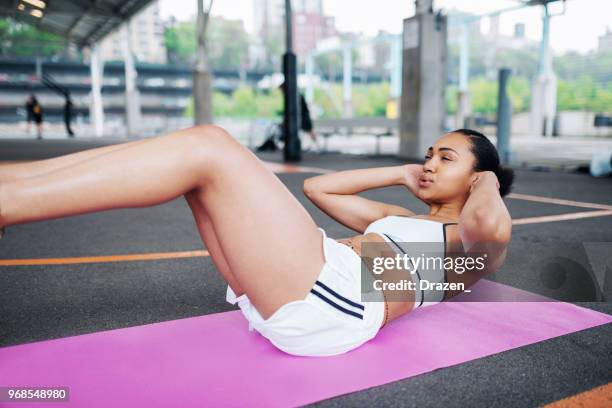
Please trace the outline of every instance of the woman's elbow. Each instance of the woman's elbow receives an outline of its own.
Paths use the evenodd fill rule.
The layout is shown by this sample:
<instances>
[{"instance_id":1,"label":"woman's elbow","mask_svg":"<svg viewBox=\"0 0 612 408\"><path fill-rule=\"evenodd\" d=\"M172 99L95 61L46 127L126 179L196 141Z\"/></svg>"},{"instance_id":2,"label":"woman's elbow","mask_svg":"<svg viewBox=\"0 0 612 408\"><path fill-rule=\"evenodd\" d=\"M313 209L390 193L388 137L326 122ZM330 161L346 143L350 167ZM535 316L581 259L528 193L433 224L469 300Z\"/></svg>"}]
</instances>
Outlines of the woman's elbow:
<instances>
[{"instance_id":1,"label":"woman's elbow","mask_svg":"<svg viewBox=\"0 0 612 408\"><path fill-rule=\"evenodd\" d=\"M470 241L483 243L487 242L494 243L508 243L511 233L511 219L498 219L493 217L485 211L476 211L470 219L463 222L463 229L464 235L468 236Z\"/></svg>"},{"instance_id":2,"label":"woman's elbow","mask_svg":"<svg viewBox=\"0 0 612 408\"><path fill-rule=\"evenodd\" d=\"M498 214L495 216L483 214L478 221L483 224L483 228L486 233L487 240L493 243L507 244L510 241L512 224L512 220L509 213L506 210L505 213Z\"/></svg>"},{"instance_id":3,"label":"woman's elbow","mask_svg":"<svg viewBox=\"0 0 612 408\"><path fill-rule=\"evenodd\" d=\"M509 243L511 239L512 221L510 217L508 216L499 221L496 226L493 237L493 241L497 243L504 244Z\"/></svg>"}]
</instances>

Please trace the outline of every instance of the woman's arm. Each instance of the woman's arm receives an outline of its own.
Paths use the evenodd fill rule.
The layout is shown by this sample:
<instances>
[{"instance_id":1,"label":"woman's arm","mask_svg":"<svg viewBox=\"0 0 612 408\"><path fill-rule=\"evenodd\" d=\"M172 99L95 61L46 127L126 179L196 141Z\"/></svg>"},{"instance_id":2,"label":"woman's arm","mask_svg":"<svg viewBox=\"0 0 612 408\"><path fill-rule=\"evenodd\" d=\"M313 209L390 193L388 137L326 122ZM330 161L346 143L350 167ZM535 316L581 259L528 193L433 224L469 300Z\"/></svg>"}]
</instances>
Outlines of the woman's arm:
<instances>
[{"instance_id":1,"label":"woman's arm","mask_svg":"<svg viewBox=\"0 0 612 408\"><path fill-rule=\"evenodd\" d=\"M303 187L305 195L320 209L345 226L361 233L373 222L388 215L414 215L414 213L402 207L367 199L356 195L357 193L371 189L395 185L402 185L407 187L407 167L412 165L393 166L342 171L313 177L305 180Z\"/></svg>"},{"instance_id":2,"label":"woman's arm","mask_svg":"<svg viewBox=\"0 0 612 408\"><path fill-rule=\"evenodd\" d=\"M505 258L507 245L510 241L511 235L512 221L509 213L499 193L499 183L495 174L489 170L481 173L472 185L470 195L461 212L459 223L459 232L463 245L464 250L468 252L473 251L484 252L488 254L487 269L497 270Z\"/></svg>"}]
</instances>

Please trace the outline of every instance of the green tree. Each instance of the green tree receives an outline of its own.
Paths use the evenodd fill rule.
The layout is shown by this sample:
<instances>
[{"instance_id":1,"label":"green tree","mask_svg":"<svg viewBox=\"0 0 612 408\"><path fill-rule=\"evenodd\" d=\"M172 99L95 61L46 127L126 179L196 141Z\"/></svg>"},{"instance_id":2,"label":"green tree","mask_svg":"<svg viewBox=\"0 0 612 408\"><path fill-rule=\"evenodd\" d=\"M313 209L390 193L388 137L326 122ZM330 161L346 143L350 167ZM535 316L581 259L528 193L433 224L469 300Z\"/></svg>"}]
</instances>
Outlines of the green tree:
<instances>
[{"instance_id":1,"label":"green tree","mask_svg":"<svg viewBox=\"0 0 612 408\"><path fill-rule=\"evenodd\" d=\"M355 116L360 117L376 117L385 116L386 112L386 107L390 94L389 84L386 82L378 84L364 85L353 86L353 105Z\"/></svg>"},{"instance_id":2,"label":"green tree","mask_svg":"<svg viewBox=\"0 0 612 408\"><path fill-rule=\"evenodd\" d=\"M241 86L234 91L232 95L234 106L234 115L240 117L253 117L257 110L257 102L252 88L244 86Z\"/></svg>"},{"instance_id":3,"label":"green tree","mask_svg":"<svg viewBox=\"0 0 612 408\"><path fill-rule=\"evenodd\" d=\"M0 19L0 55L7 57L46 57L55 56L65 51L66 43L63 37L45 32L39 30L33 26L12 20L13 19Z\"/></svg>"},{"instance_id":4,"label":"green tree","mask_svg":"<svg viewBox=\"0 0 612 408\"><path fill-rule=\"evenodd\" d=\"M453 114L457 112L458 102L457 97L458 99L458 87L455 85L450 85L446 87L445 97L446 109L448 114Z\"/></svg>"},{"instance_id":5,"label":"green tree","mask_svg":"<svg viewBox=\"0 0 612 408\"><path fill-rule=\"evenodd\" d=\"M516 76L511 76L508 86L508 96L511 102L513 109L515 113L528 111L530 106L531 93L531 89L530 82L526 77Z\"/></svg>"},{"instance_id":6,"label":"green tree","mask_svg":"<svg viewBox=\"0 0 612 408\"><path fill-rule=\"evenodd\" d=\"M214 92L212 97L213 101L212 103L213 107L213 115L216 117L233 117L233 103L230 97L224 93L218 92ZM182 116L193 118L194 116L194 100L193 96L190 98L188 103Z\"/></svg>"},{"instance_id":7,"label":"green tree","mask_svg":"<svg viewBox=\"0 0 612 408\"><path fill-rule=\"evenodd\" d=\"M315 88L314 93L314 98L315 104L321 108L322 112L321 117L322 119L333 118L339 118L342 114L342 86L335 84L326 89Z\"/></svg>"},{"instance_id":8,"label":"green tree","mask_svg":"<svg viewBox=\"0 0 612 408\"><path fill-rule=\"evenodd\" d=\"M605 113L612 113L612 82L609 82L606 88L600 87L597 91L597 95L594 101L592 108L594 112Z\"/></svg>"},{"instance_id":9,"label":"green tree","mask_svg":"<svg viewBox=\"0 0 612 408\"><path fill-rule=\"evenodd\" d=\"M327 76L330 81L334 81L335 77L343 74L343 52L340 50L331 52L327 52L316 57L315 61L317 68L323 72ZM352 66L355 67L360 57L359 51L354 48L351 51L351 56Z\"/></svg>"},{"instance_id":10,"label":"green tree","mask_svg":"<svg viewBox=\"0 0 612 408\"><path fill-rule=\"evenodd\" d=\"M576 106L580 109L588 110L592 110L593 102L597 96L597 85L592 77L587 75L583 74L573 84L574 90L573 94L575 101Z\"/></svg>"},{"instance_id":11,"label":"green tree","mask_svg":"<svg viewBox=\"0 0 612 408\"><path fill-rule=\"evenodd\" d=\"M258 93L256 97L257 107L256 117L261 118L265 118L278 120L280 118L283 108L283 97L282 93L279 89L275 88L267 92Z\"/></svg>"},{"instance_id":12,"label":"green tree","mask_svg":"<svg viewBox=\"0 0 612 408\"><path fill-rule=\"evenodd\" d=\"M212 17L210 23L208 39L209 55L211 66L219 69L240 68L244 66L248 55L248 35L245 30L242 21L231 20L227 20L221 17Z\"/></svg>"},{"instance_id":13,"label":"green tree","mask_svg":"<svg viewBox=\"0 0 612 408\"><path fill-rule=\"evenodd\" d=\"M498 83L481 77L472 79L469 84L471 102L473 111L479 113L496 113L497 109L498 87ZM508 86L508 95L513 108L513 112L523 112L529 110L530 94L531 92L529 79L522 77L511 77ZM448 113L455 113L457 109L458 90L457 86L452 85L447 87L446 92L446 105Z\"/></svg>"},{"instance_id":14,"label":"green tree","mask_svg":"<svg viewBox=\"0 0 612 408\"><path fill-rule=\"evenodd\" d=\"M497 104L497 95L498 93L497 84L493 81L486 80L483 76L479 78L476 78L470 81L469 85L472 108L473 112L482 113L492 113L496 112Z\"/></svg>"},{"instance_id":15,"label":"green tree","mask_svg":"<svg viewBox=\"0 0 612 408\"><path fill-rule=\"evenodd\" d=\"M226 117L231 116L233 108L232 98L226 94L219 92L213 92L213 113L214 117Z\"/></svg>"},{"instance_id":16,"label":"green tree","mask_svg":"<svg viewBox=\"0 0 612 408\"><path fill-rule=\"evenodd\" d=\"M496 68L508 67L512 69L512 76L517 77L534 78L537 73L539 62L539 48L532 46L515 49L510 48L504 49L500 49L496 54L495 60Z\"/></svg>"},{"instance_id":17,"label":"green tree","mask_svg":"<svg viewBox=\"0 0 612 408\"><path fill-rule=\"evenodd\" d=\"M211 16L207 30L207 42L209 63L212 67L222 69L237 69L243 66L248 54L248 36L241 21L227 20L221 17ZM165 43L170 61L174 63L181 63L194 64L197 45L195 21L184 21L166 29L164 33Z\"/></svg>"},{"instance_id":18,"label":"green tree","mask_svg":"<svg viewBox=\"0 0 612 408\"><path fill-rule=\"evenodd\" d=\"M593 51L586 54L582 54L574 51L570 51L560 56L556 56L553 61L554 70L559 79L570 81L576 80L583 76L589 76L600 86L606 87L608 83L612 82L612 51L602 52Z\"/></svg>"},{"instance_id":19,"label":"green tree","mask_svg":"<svg viewBox=\"0 0 612 408\"><path fill-rule=\"evenodd\" d=\"M192 64L195 60L195 54L197 46L196 29L194 21L186 21L184 22L180 22L173 27L168 27L164 33L165 44L167 49L169 62L174 63L185 63Z\"/></svg>"},{"instance_id":20,"label":"green tree","mask_svg":"<svg viewBox=\"0 0 612 408\"><path fill-rule=\"evenodd\" d=\"M266 59L262 65L257 68L264 69L281 70L282 55L285 50L284 31L281 27L273 27L264 38L264 46L266 50Z\"/></svg>"}]
</instances>

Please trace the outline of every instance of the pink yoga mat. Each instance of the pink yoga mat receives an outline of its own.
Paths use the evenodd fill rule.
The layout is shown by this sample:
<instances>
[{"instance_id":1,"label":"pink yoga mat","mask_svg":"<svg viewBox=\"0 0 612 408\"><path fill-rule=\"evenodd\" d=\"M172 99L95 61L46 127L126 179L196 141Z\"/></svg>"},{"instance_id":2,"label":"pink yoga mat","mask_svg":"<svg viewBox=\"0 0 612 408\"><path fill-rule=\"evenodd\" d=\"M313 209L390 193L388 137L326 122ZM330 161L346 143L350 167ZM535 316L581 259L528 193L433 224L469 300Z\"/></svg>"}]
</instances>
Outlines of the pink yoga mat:
<instances>
[{"instance_id":1,"label":"pink yoga mat","mask_svg":"<svg viewBox=\"0 0 612 408\"><path fill-rule=\"evenodd\" d=\"M249 332L247 323L239 311L234 311L2 348L0 352L0 386L65 386L70 388L70 402L37 404L46 407L201 407L206 406L253 407L297 406L380 385L611 322L612 316L561 302L459 302L460 296L451 301L418 310L393 322L374 339L354 351L335 357L295 357L279 351L255 331ZM463 298L499 299L537 298L526 292L483 279L472 287L473 293L461 294ZM3 403L15 407L25 405Z\"/></svg>"}]
</instances>

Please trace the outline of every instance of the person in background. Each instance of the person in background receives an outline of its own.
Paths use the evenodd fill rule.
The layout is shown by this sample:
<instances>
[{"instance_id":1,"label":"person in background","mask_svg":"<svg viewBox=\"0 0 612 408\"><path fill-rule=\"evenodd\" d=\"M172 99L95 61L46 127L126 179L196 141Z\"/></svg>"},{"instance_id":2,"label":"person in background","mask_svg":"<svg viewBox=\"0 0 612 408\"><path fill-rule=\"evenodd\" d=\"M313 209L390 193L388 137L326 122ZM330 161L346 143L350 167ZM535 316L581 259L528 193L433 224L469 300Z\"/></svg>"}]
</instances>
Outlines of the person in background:
<instances>
[{"instance_id":1,"label":"person in background","mask_svg":"<svg viewBox=\"0 0 612 408\"><path fill-rule=\"evenodd\" d=\"M26 114L26 131L29 136L30 132L31 123L33 119L33 101L34 95L30 94L25 104Z\"/></svg>"},{"instance_id":2,"label":"person in background","mask_svg":"<svg viewBox=\"0 0 612 408\"><path fill-rule=\"evenodd\" d=\"M73 114L73 104L69 93L68 91L65 95L64 114L64 121L68 135L68 137L74 137L74 133L70 127L71 121Z\"/></svg>"},{"instance_id":3,"label":"person in background","mask_svg":"<svg viewBox=\"0 0 612 408\"><path fill-rule=\"evenodd\" d=\"M308 106L304 97L301 93L300 95L301 113L301 128L304 132L308 134L310 138L312 143L314 146L317 153L320 153L320 149L316 134L314 130Z\"/></svg>"},{"instance_id":4,"label":"person in background","mask_svg":"<svg viewBox=\"0 0 612 408\"><path fill-rule=\"evenodd\" d=\"M30 124L33 120L36 124L37 128L37 139L42 139L42 123L43 119L42 108L40 104L34 94L31 94L26 103L27 121L27 133L30 134Z\"/></svg>"},{"instance_id":5,"label":"person in background","mask_svg":"<svg viewBox=\"0 0 612 408\"><path fill-rule=\"evenodd\" d=\"M299 93L300 104L301 120L300 129L308 134L315 149L318 154L320 149L315 131L314 131L309 109L306 101L303 94ZM285 81L278 87L284 92L285 87Z\"/></svg>"}]
</instances>

